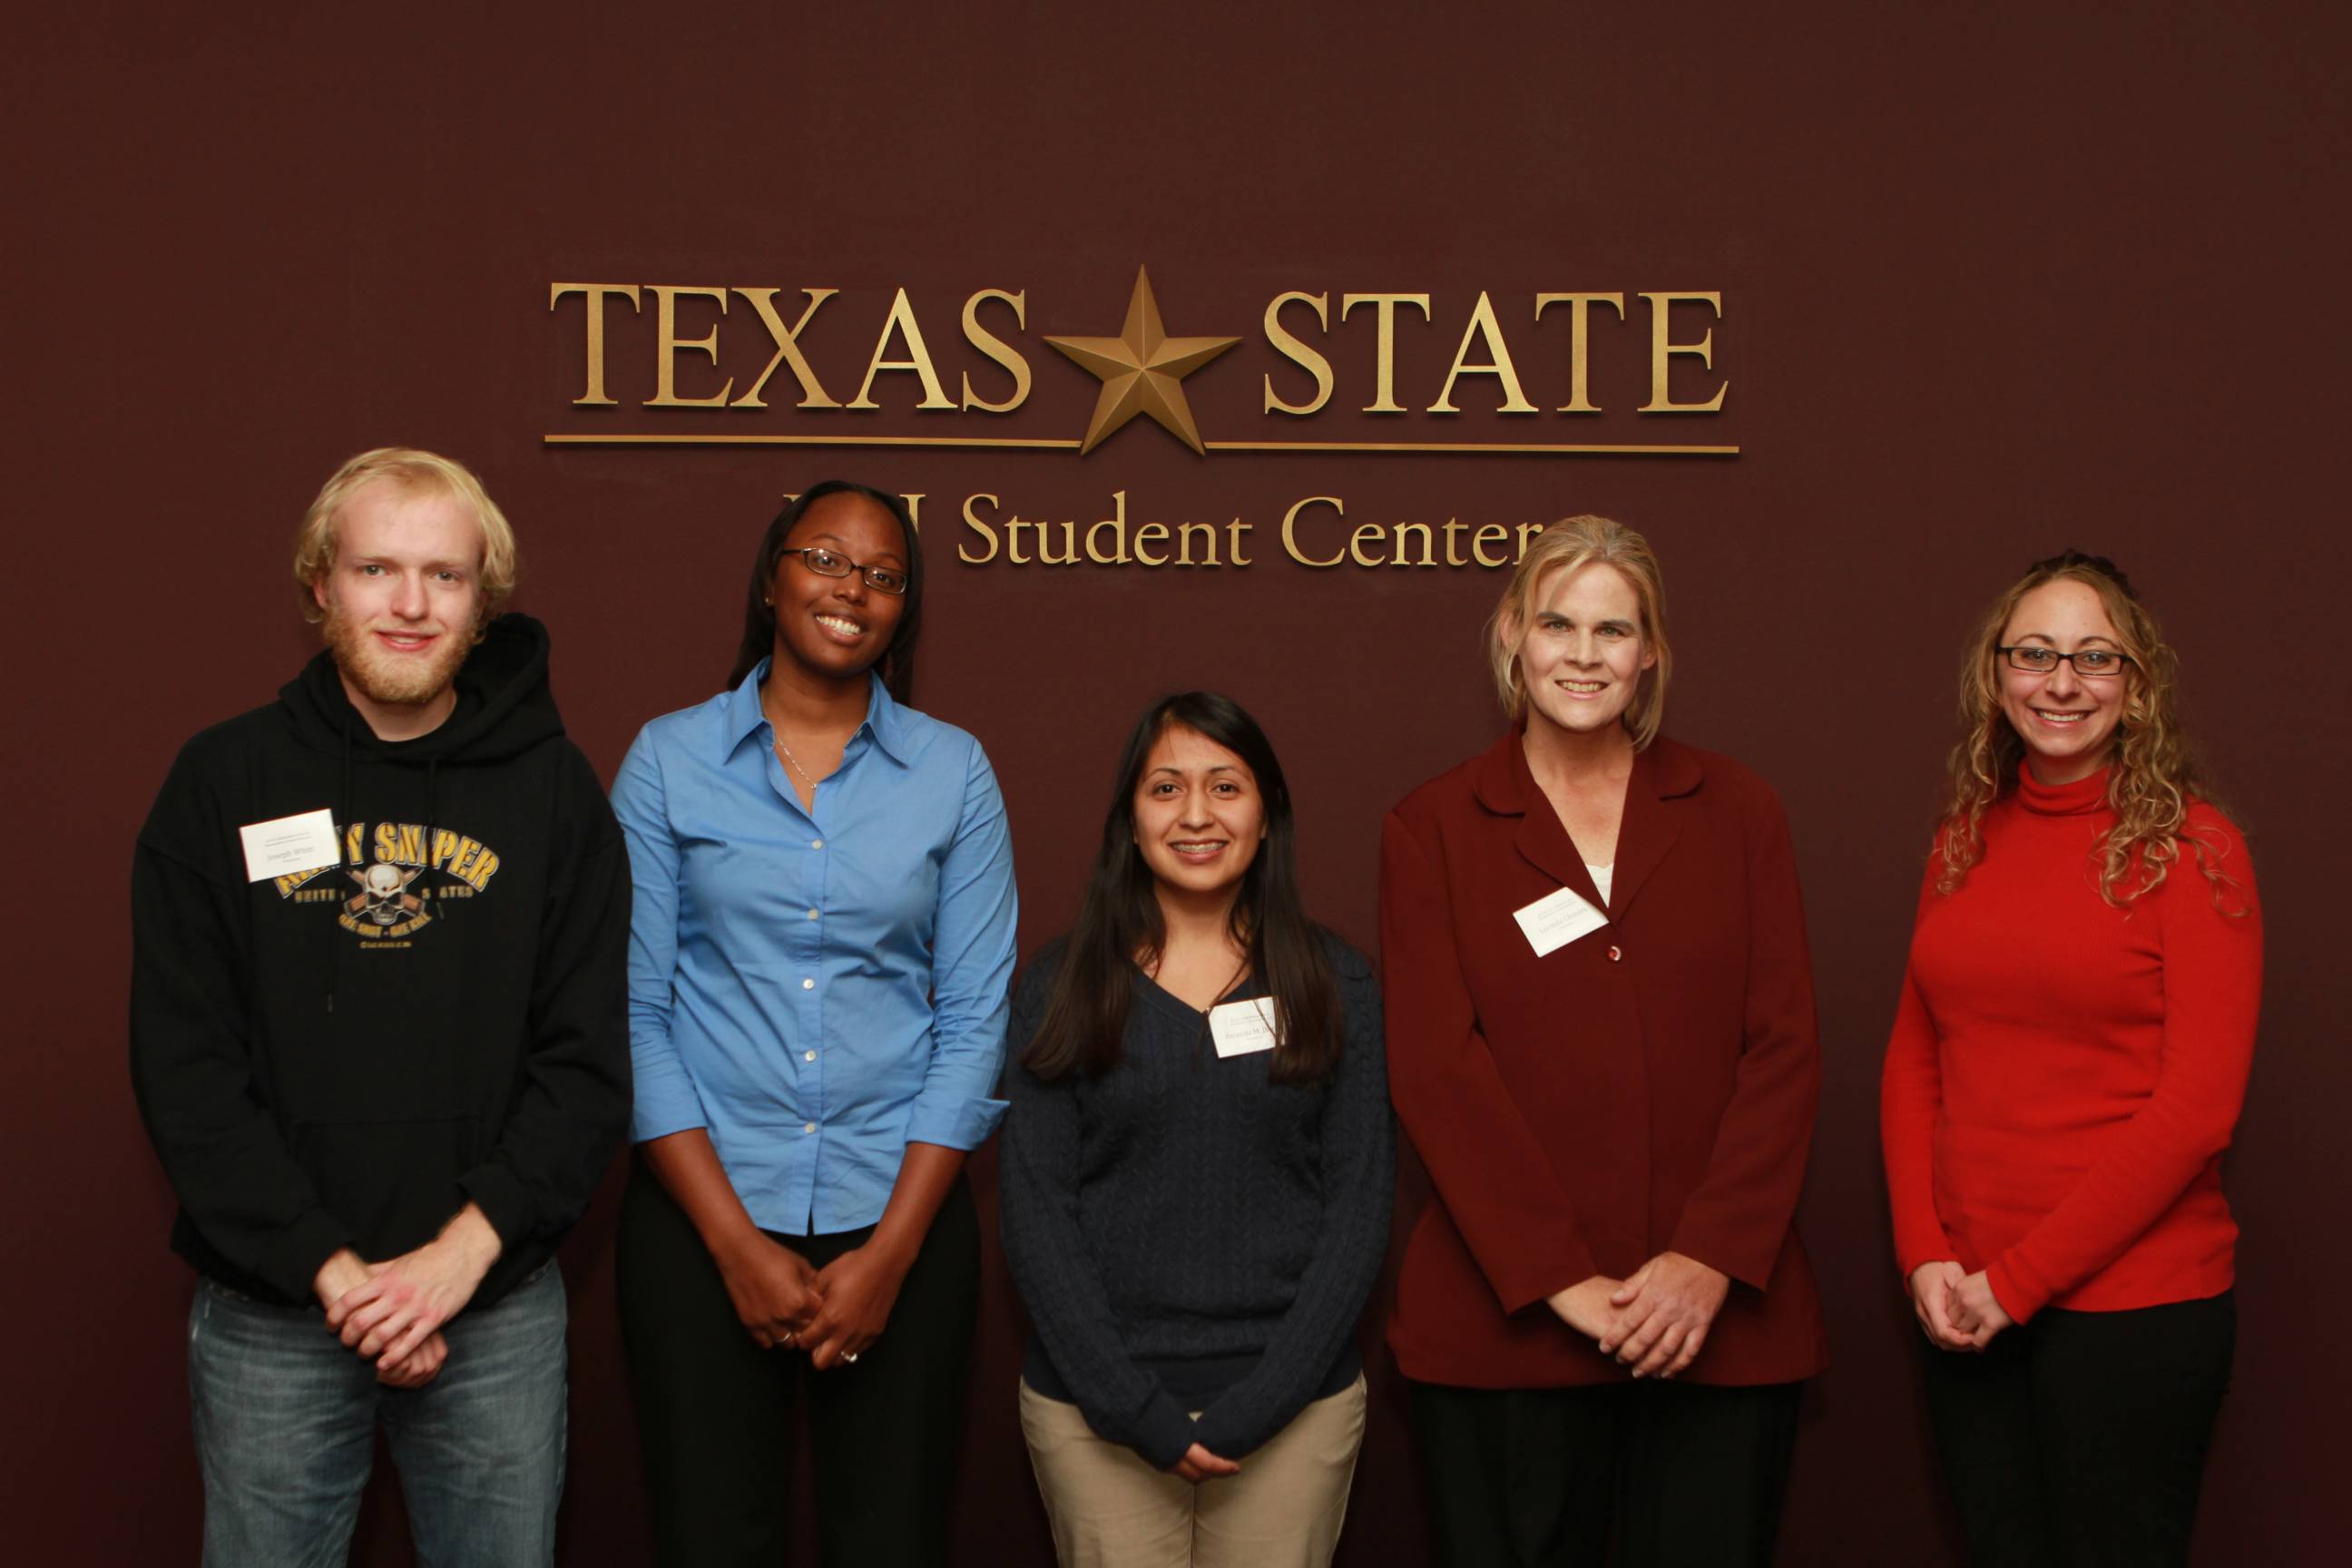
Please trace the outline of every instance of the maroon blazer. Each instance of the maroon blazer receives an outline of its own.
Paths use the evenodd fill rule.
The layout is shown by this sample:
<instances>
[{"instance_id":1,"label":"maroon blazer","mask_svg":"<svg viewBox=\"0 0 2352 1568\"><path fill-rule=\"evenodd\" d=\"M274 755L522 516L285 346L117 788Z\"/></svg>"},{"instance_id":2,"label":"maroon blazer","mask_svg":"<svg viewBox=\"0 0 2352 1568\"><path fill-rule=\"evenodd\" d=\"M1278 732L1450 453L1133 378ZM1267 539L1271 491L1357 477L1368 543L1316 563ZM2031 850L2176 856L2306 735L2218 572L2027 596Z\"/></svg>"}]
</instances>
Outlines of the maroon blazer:
<instances>
[{"instance_id":1,"label":"maroon blazer","mask_svg":"<svg viewBox=\"0 0 2352 1568\"><path fill-rule=\"evenodd\" d=\"M1412 792L1383 824L1381 912L1389 1068L1396 1110L1434 1186L1408 1244L1388 1338L1404 1373L1416 1380L1479 1387L1586 1385L1631 1376L1550 1312L1546 1298L1598 1272L1622 1279L1662 1250L1681 1251L1729 1275L1732 1289L1685 1382L1745 1385L1800 1379L1822 1370L1827 1358L1815 1281L1793 1225L1819 1091L1817 1026L1797 873L1786 817L1772 790L1738 763L1661 738L1635 756L1615 857L1607 925L1538 959L1512 912L1567 885L1601 903L1584 863L1529 771L1516 730L1486 752Z\"/></svg>"}]
</instances>

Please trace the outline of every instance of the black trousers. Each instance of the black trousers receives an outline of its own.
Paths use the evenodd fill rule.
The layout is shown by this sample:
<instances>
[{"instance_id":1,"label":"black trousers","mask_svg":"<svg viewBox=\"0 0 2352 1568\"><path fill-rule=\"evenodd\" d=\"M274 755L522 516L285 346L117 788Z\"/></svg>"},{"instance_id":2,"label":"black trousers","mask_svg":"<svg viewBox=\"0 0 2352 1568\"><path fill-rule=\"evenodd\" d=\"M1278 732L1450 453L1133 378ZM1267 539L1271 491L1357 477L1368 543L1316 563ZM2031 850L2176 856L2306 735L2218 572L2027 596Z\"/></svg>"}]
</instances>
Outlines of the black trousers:
<instances>
[{"instance_id":1,"label":"black trousers","mask_svg":"<svg viewBox=\"0 0 2352 1568\"><path fill-rule=\"evenodd\" d=\"M2236 1332L2233 1294L2114 1313L2049 1310L1996 1336L1983 1353L1945 1352L1925 1345L1928 1409L1946 1473L1974 1563L2003 1568L2153 1568L2185 1563L2214 1415L2227 1389Z\"/></svg>"},{"instance_id":2,"label":"black trousers","mask_svg":"<svg viewBox=\"0 0 2352 1568\"><path fill-rule=\"evenodd\" d=\"M1728 1387L1647 1382L1570 1389L1486 1390L1411 1384L1416 1433L1429 1482L1437 1563L1446 1568L1568 1568L1604 1563L1613 1517L1622 1568L1738 1568L1771 1560L1797 1426L1801 1384Z\"/></svg>"},{"instance_id":3,"label":"black trousers","mask_svg":"<svg viewBox=\"0 0 2352 1568\"><path fill-rule=\"evenodd\" d=\"M831 1568L927 1568L946 1559L949 1507L977 1300L979 1231L969 1186L959 1178L941 1208L894 1305L886 1332L852 1364L817 1373L801 1352L759 1350L740 1323L718 1268L688 1219L640 1161L624 1196L615 1252L620 1318L635 1397L657 1563L671 1568L744 1564L772 1568L785 1561L794 1401L805 1399L812 1436L822 1561ZM871 1237L871 1227L831 1236L776 1237L819 1268Z\"/></svg>"}]
</instances>

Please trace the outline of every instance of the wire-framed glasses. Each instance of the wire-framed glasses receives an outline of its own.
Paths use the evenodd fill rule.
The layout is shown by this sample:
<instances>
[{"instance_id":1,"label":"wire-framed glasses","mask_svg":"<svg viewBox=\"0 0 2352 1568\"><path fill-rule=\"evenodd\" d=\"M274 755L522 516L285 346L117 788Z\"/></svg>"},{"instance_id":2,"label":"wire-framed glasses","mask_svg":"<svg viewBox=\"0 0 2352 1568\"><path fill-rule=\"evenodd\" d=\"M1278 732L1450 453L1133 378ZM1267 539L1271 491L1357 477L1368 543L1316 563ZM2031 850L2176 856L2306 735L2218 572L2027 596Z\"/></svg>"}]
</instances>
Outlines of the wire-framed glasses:
<instances>
[{"instance_id":1,"label":"wire-framed glasses","mask_svg":"<svg viewBox=\"0 0 2352 1568\"><path fill-rule=\"evenodd\" d=\"M877 591L894 595L902 595L908 591L910 580L908 574L896 569L859 563L838 552L823 547L811 546L789 548L779 552L779 555L799 554L810 571L827 577L843 579L855 572L861 574L866 585Z\"/></svg>"}]
</instances>

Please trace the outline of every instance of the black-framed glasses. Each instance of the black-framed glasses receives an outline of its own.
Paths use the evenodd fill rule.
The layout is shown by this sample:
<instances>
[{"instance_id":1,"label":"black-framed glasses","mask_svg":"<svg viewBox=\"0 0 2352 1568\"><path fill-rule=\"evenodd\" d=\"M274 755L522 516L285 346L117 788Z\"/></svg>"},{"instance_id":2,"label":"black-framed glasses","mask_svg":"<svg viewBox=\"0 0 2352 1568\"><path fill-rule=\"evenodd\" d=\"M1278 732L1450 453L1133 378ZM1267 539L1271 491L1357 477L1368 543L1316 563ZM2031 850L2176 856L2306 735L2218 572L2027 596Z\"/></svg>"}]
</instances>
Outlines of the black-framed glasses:
<instances>
[{"instance_id":1,"label":"black-framed glasses","mask_svg":"<svg viewBox=\"0 0 2352 1568\"><path fill-rule=\"evenodd\" d=\"M861 564L836 552L823 547L810 546L788 548L778 552L778 555L799 554L810 571L830 578L845 578L855 572L861 574L866 584L877 591L894 595L904 595L910 585L909 574L896 569Z\"/></svg>"},{"instance_id":2,"label":"black-framed glasses","mask_svg":"<svg viewBox=\"0 0 2352 1568\"><path fill-rule=\"evenodd\" d=\"M2053 673L2062 661L2071 664L2077 677L2095 679L2116 677L2137 661L2118 651L2097 647L2079 649L2071 654L2041 645L2011 645L1996 648L2011 668L2025 672L2044 675Z\"/></svg>"}]
</instances>

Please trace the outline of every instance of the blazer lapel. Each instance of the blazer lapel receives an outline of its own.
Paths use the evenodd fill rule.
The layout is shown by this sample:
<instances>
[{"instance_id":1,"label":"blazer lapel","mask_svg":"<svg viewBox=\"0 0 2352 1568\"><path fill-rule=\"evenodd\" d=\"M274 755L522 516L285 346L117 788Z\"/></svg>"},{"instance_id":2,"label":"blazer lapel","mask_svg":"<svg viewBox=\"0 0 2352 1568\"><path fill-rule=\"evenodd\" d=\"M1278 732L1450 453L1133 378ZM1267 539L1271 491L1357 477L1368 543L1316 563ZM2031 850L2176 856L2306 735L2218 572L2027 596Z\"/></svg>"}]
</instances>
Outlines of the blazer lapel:
<instances>
[{"instance_id":1,"label":"blazer lapel","mask_svg":"<svg viewBox=\"0 0 2352 1568\"><path fill-rule=\"evenodd\" d=\"M1479 796L1493 811L1519 816L1513 841L1520 856L1556 882L1573 889L1597 908L1603 907L1597 889L1580 856L1548 799L1532 779L1519 735L1512 731L1489 753L1476 786Z\"/></svg>"},{"instance_id":2,"label":"blazer lapel","mask_svg":"<svg viewBox=\"0 0 2352 1568\"><path fill-rule=\"evenodd\" d=\"M1667 856L1680 832L1679 812L1668 803L1698 788L1702 773L1695 755L1676 742L1662 738L1636 755L1621 822L1609 909L1613 919L1622 916L1644 882Z\"/></svg>"}]
</instances>

